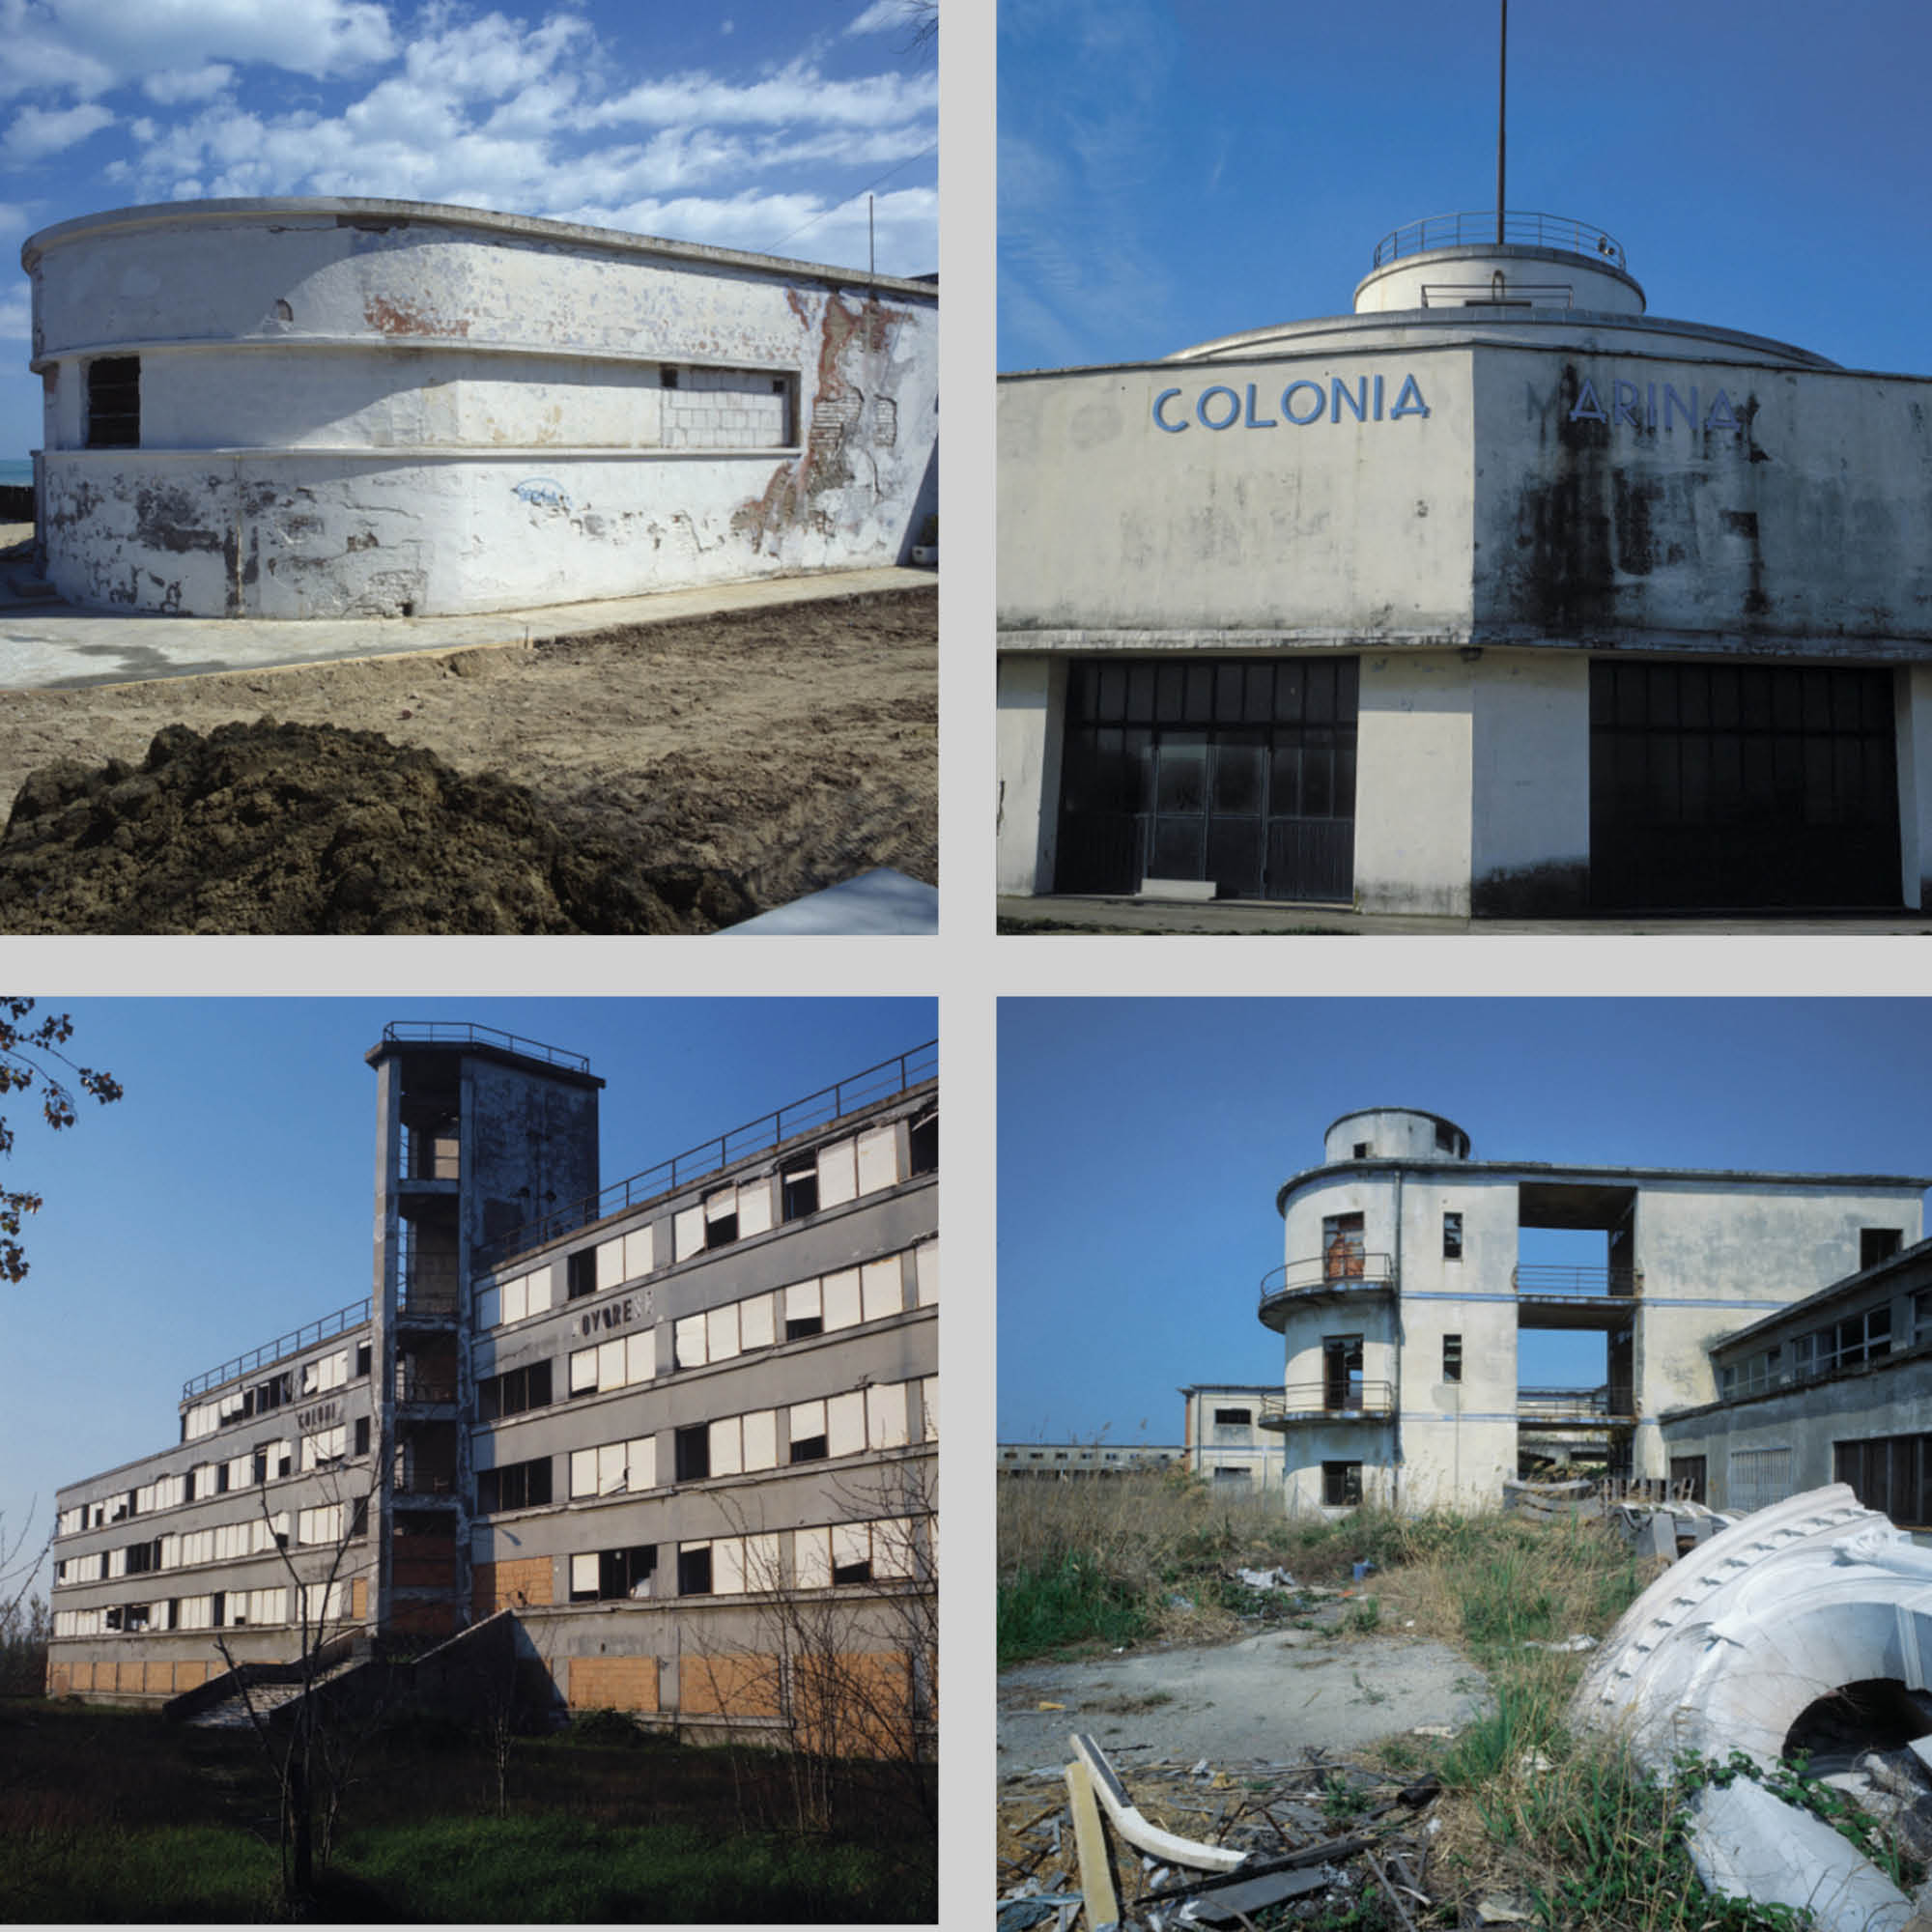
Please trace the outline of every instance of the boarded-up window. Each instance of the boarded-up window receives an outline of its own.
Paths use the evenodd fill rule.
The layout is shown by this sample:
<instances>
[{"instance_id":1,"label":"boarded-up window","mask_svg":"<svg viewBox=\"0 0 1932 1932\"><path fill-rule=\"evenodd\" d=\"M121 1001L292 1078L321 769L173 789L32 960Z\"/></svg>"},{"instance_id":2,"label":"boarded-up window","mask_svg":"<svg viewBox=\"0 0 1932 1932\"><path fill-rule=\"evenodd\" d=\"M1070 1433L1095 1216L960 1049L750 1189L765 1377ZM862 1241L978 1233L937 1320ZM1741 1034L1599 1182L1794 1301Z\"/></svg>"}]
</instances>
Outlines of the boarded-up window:
<instances>
[{"instance_id":1,"label":"boarded-up window","mask_svg":"<svg viewBox=\"0 0 1932 1932\"><path fill-rule=\"evenodd\" d=\"M827 1403L828 1454L835 1458L863 1452L866 1446L866 1391L855 1390L831 1398Z\"/></svg>"},{"instance_id":2,"label":"boarded-up window","mask_svg":"<svg viewBox=\"0 0 1932 1932\"><path fill-rule=\"evenodd\" d=\"M866 1264L862 1270L863 1292L863 1319L868 1322L901 1312L903 1304L902 1265L899 1257L894 1256L884 1260Z\"/></svg>"},{"instance_id":3,"label":"boarded-up window","mask_svg":"<svg viewBox=\"0 0 1932 1932\"><path fill-rule=\"evenodd\" d=\"M687 1369L705 1365L708 1361L706 1317L700 1315L680 1319L675 1324L674 1344L677 1369Z\"/></svg>"},{"instance_id":4,"label":"boarded-up window","mask_svg":"<svg viewBox=\"0 0 1932 1932\"><path fill-rule=\"evenodd\" d=\"M1735 1511L1754 1511L1783 1500L1792 1494L1792 1453L1788 1446L1731 1452L1726 1507Z\"/></svg>"},{"instance_id":5,"label":"boarded-up window","mask_svg":"<svg viewBox=\"0 0 1932 1932\"><path fill-rule=\"evenodd\" d=\"M796 1463L824 1459L828 1453L826 1405L821 1399L794 1406L788 1411L789 1463Z\"/></svg>"},{"instance_id":6,"label":"boarded-up window","mask_svg":"<svg viewBox=\"0 0 1932 1932\"><path fill-rule=\"evenodd\" d=\"M702 1204L679 1211L674 1218L675 1260L681 1262L703 1251L705 1244L705 1218Z\"/></svg>"},{"instance_id":7,"label":"boarded-up window","mask_svg":"<svg viewBox=\"0 0 1932 1932\"><path fill-rule=\"evenodd\" d=\"M627 1244L622 1236L600 1243L595 1252L595 1287L598 1292L616 1287L627 1278L625 1249Z\"/></svg>"},{"instance_id":8,"label":"boarded-up window","mask_svg":"<svg viewBox=\"0 0 1932 1932\"><path fill-rule=\"evenodd\" d=\"M918 1305L923 1307L936 1304L939 1298L939 1250L937 1240L921 1245L915 1252L918 1285Z\"/></svg>"},{"instance_id":9,"label":"boarded-up window","mask_svg":"<svg viewBox=\"0 0 1932 1932\"><path fill-rule=\"evenodd\" d=\"M823 1325L827 1333L858 1324L862 1318L860 1271L856 1267L823 1277Z\"/></svg>"},{"instance_id":10,"label":"boarded-up window","mask_svg":"<svg viewBox=\"0 0 1932 1932\"><path fill-rule=\"evenodd\" d=\"M739 1232L742 1238L766 1232L773 1226L773 1180L768 1177L741 1185L738 1191Z\"/></svg>"},{"instance_id":11,"label":"boarded-up window","mask_svg":"<svg viewBox=\"0 0 1932 1932\"><path fill-rule=\"evenodd\" d=\"M706 1318L706 1349L708 1360L714 1362L729 1359L740 1353L738 1310L734 1303L708 1311Z\"/></svg>"},{"instance_id":12,"label":"boarded-up window","mask_svg":"<svg viewBox=\"0 0 1932 1932\"><path fill-rule=\"evenodd\" d=\"M99 357L88 363L86 383L86 447L140 447L140 357Z\"/></svg>"},{"instance_id":13,"label":"boarded-up window","mask_svg":"<svg viewBox=\"0 0 1932 1932\"><path fill-rule=\"evenodd\" d=\"M741 1421L737 1416L712 1422L709 1426L710 1474L715 1477L737 1475L743 1472L743 1449Z\"/></svg>"},{"instance_id":14,"label":"boarded-up window","mask_svg":"<svg viewBox=\"0 0 1932 1932\"><path fill-rule=\"evenodd\" d=\"M625 1386L626 1338L618 1337L600 1344L597 1350L598 1358L597 1378L600 1391Z\"/></svg>"},{"instance_id":15,"label":"boarded-up window","mask_svg":"<svg viewBox=\"0 0 1932 1932\"><path fill-rule=\"evenodd\" d=\"M858 1191L863 1195L895 1185L899 1178L897 1158L897 1132L895 1126L889 1125L868 1130L857 1138Z\"/></svg>"},{"instance_id":16,"label":"boarded-up window","mask_svg":"<svg viewBox=\"0 0 1932 1932\"><path fill-rule=\"evenodd\" d=\"M939 1381L937 1376L923 1378L921 1385L924 1421L924 1440L937 1440L939 1431Z\"/></svg>"},{"instance_id":17,"label":"boarded-up window","mask_svg":"<svg viewBox=\"0 0 1932 1932\"><path fill-rule=\"evenodd\" d=\"M797 1530L794 1534L794 1573L796 1586L801 1589L828 1588L832 1579L830 1531L826 1526Z\"/></svg>"},{"instance_id":18,"label":"boarded-up window","mask_svg":"<svg viewBox=\"0 0 1932 1932\"><path fill-rule=\"evenodd\" d=\"M908 1441L906 1384L874 1385L866 1390L867 1445L874 1450L901 1447Z\"/></svg>"},{"instance_id":19,"label":"boarded-up window","mask_svg":"<svg viewBox=\"0 0 1932 1932\"><path fill-rule=\"evenodd\" d=\"M776 1410L760 1410L744 1416L744 1465L747 1470L763 1470L777 1466Z\"/></svg>"},{"instance_id":20,"label":"boarded-up window","mask_svg":"<svg viewBox=\"0 0 1932 1932\"><path fill-rule=\"evenodd\" d=\"M573 1352L570 1357L570 1394L574 1396L595 1392L598 1386L597 1366L598 1350L594 1348Z\"/></svg>"},{"instance_id":21,"label":"boarded-up window","mask_svg":"<svg viewBox=\"0 0 1932 1932\"><path fill-rule=\"evenodd\" d=\"M790 1340L821 1332L823 1327L821 1284L817 1279L791 1285L784 1290L784 1339Z\"/></svg>"},{"instance_id":22,"label":"boarded-up window","mask_svg":"<svg viewBox=\"0 0 1932 1932\"><path fill-rule=\"evenodd\" d=\"M743 1348L749 1350L772 1346L775 1341L774 1295L760 1294L748 1298L739 1304L740 1337Z\"/></svg>"},{"instance_id":23,"label":"boarded-up window","mask_svg":"<svg viewBox=\"0 0 1932 1932\"><path fill-rule=\"evenodd\" d=\"M818 1203L821 1209L853 1200L857 1192L856 1148L854 1140L845 1139L820 1149L817 1155Z\"/></svg>"},{"instance_id":24,"label":"boarded-up window","mask_svg":"<svg viewBox=\"0 0 1932 1932\"><path fill-rule=\"evenodd\" d=\"M647 1329L635 1332L625 1338L625 1380L627 1385L651 1379L655 1373L655 1343L653 1331Z\"/></svg>"}]
</instances>

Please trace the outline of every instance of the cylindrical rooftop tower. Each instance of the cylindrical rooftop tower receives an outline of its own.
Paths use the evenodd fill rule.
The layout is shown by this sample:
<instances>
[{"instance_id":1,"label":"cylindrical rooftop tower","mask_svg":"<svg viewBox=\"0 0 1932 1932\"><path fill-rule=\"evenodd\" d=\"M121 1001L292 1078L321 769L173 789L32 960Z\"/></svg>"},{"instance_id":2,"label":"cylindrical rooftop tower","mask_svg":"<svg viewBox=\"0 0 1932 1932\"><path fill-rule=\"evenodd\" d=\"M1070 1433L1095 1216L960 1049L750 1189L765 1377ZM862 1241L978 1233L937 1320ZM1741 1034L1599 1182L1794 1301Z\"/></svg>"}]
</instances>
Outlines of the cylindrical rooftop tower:
<instances>
[{"instance_id":1,"label":"cylindrical rooftop tower","mask_svg":"<svg viewBox=\"0 0 1932 1932\"><path fill-rule=\"evenodd\" d=\"M1642 288L1628 271L1622 247L1603 230L1569 216L1507 213L1499 225L1494 210L1428 217L1393 231L1377 245L1372 270L1355 289L1355 313L1472 308L1584 310L1602 314L1640 316L1647 305Z\"/></svg>"},{"instance_id":2,"label":"cylindrical rooftop tower","mask_svg":"<svg viewBox=\"0 0 1932 1932\"><path fill-rule=\"evenodd\" d=\"M1337 1119L1326 1130L1323 1151L1328 1162L1368 1159L1469 1158L1470 1145L1467 1134L1448 1119L1422 1110L1385 1107L1353 1111Z\"/></svg>"}]
</instances>

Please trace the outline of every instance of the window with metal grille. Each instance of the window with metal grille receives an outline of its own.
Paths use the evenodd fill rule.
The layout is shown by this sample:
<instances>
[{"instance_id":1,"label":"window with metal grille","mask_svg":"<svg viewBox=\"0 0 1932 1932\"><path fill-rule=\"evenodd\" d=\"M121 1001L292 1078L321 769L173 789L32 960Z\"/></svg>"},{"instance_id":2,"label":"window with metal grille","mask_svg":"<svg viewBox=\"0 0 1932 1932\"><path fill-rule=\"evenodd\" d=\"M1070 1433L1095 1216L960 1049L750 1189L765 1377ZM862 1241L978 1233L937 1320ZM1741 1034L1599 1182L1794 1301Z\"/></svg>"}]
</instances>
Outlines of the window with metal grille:
<instances>
[{"instance_id":1,"label":"window with metal grille","mask_svg":"<svg viewBox=\"0 0 1932 1932\"><path fill-rule=\"evenodd\" d=\"M86 446L92 448L140 446L140 361L137 356L98 358L88 365L86 384Z\"/></svg>"},{"instance_id":2,"label":"window with metal grille","mask_svg":"<svg viewBox=\"0 0 1932 1932\"><path fill-rule=\"evenodd\" d=\"M1850 1485L1862 1506L1885 1513L1898 1527L1922 1527L1932 1501L1932 1435L1920 1434L1833 1443L1833 1480Z\"/></svg>"},{"instance_id":3,"label":"window with metal grille","mask_svg":"<svg viewBox=\"0 0 1932 1932\"><path fill-rule=\"evenodd\" d=\"M1736 1511L1754 1511L1783 1500L1793 1493L1792 1452L1788 1446L1732 1452L1730 1456L1727 1507Z\"/></svg>"}]
</instances>

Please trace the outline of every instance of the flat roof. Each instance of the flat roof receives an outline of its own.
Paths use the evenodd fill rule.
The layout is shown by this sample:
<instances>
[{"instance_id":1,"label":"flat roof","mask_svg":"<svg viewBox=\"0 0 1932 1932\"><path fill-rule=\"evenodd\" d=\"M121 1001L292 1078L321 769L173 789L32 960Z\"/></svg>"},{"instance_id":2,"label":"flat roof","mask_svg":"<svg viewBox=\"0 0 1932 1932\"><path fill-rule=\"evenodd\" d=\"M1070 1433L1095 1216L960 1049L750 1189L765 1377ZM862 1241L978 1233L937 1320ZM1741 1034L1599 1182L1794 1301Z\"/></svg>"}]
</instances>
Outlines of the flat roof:
<instances>
[{"instance_id":1,"label":"flat roof","mask_svg":"<svg viewBox=\"0 0 1932 1932\"><path fill-rule=\"evenodd\" d=\"M29 273L45 250L78 240L168 227L217 226L255 216L332 217L332 225L379 232L418 223L471 228L511 241L562 243L610 253L667 257L698 268L750 270L848 286L859 284L937 301L937 275L912 279L540 217L459 206L380 198L297 197L241 197L142 205L75 217L38 231L21 243L20 260Z\"/></svg>"}]
</instances>

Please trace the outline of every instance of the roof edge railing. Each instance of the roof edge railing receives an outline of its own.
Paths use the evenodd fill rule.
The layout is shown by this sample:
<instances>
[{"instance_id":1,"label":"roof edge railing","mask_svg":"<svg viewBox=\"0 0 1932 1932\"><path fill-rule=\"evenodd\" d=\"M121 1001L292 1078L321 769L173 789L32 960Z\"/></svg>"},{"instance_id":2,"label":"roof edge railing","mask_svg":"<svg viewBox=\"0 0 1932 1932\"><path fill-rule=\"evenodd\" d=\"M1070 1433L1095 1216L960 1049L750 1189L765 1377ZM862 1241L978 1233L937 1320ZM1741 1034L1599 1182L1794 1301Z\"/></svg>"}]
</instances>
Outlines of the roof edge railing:
<instances>
[{"instance_id":1,"label":"roof edge railing","mask_svg":"<svg viewBox=\"0 0 1932 1932\"><path fill-rule=\"evenodd\" d=\"M355 1328L372 1317L372 1298L365 1297L243 1354L184 1383L183 1402L231 1380L252 1369L262 1367L295 1353L311 1345Z\"/></svg>"},{"instance_id":2,"label":"roof edge railing","mask_svg":"<svg viewBox=\"0 0 1932 1932\"><path fill-rule=\"evenodd\" d=\"M589 1074L589 1057L495 1028L465 1022L419 1022L398 1021L385 1024L382 1037L384 1044L470 1044L495 1046L572 1071Z\"/></svg>"},{"instance_id":3,"label":"roof edge railing","mask_svg":"<svg viewBox=\"0 0 1932 1932\"><path fill-rule=\"evenodd\" d=\"M1628 273L1624 248L1600 226L1574 217L1539 213L1505 211L1499 226L1496 209L1492 209L1434 215L1403 225L1381 239L1376 246L1372 268L1378 269L1405 256L1451 246L1510 245L1553 247L1605 261Z\"/></svg>"},{"instance_id":4,"label":"roof edge railing","mask_svg":"<svg viewBox=\"0 0 1932 1932\"><path fill-rule=\"evenodd\" d=\"M809 1129L828 1125L859 1108L895 1097L936 1077L939 1046L936 1038L865 1069L601 1190L514 1230L479 1250L475 1264L483 1272L512 1256L538 1247L632 1206L639 1205L773 1148Z\"/></svg>"}]
</instances>

